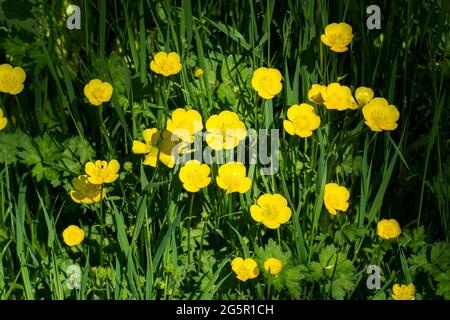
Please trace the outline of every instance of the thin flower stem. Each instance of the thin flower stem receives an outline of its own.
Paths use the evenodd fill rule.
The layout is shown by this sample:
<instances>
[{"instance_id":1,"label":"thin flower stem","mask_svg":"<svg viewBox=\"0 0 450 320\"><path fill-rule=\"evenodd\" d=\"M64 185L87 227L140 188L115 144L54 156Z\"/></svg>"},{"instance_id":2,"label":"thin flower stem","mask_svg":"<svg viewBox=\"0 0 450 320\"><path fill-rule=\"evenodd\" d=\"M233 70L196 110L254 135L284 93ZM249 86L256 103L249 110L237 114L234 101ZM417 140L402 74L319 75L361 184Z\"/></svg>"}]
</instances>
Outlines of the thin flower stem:
<instances>
[{"instance_id":1,"label":"thin flower stem","mask_svg":"<svg viewBox=\"0 0 450 320\"><path fill-rule=\"evenodd\" d=\"M192 193L189 211L188 220L188 242L187 246L188 254L188 265L190 265L190 261L191 253L190 254L191 241L190 237L191 235L192 215L195 193Z\"/></svg>"},{"instance_id":2,"label":"thin flower stem","mask_svg":"<svg viewBox=\"0 0 450 320\"><path fill-rule=\"evenodd\" d=\"M100 266L104 265L103 264L104 240L104 228L103 209L103 183L101 184L100 197L100 213L99 215L97 209L96 211L100 221L100 233L101 237L100 244Z\"/></svg>"},{"instance_id":3,"label":"thin flower stem","mask_svg":"<svg viewBox=\"0 0 450 320\"><path fill-rule=\"evenodd\" d=\"M198 268L201 264L201 260L203 249L203 242L206 228L207 220L208 222L208 217L205 217L203 222L202 231L200 242L200 246L198 262Z\"/></svg>"},{"instance_id":4,"label":"thin flower stem","mask_svg":"<svg viewBox=\"0 0 450 320\"><path fill-rule=\"evenodd\" d=\"M98 107L98 113L100 125L101 130L108 148L108 150L114 157L114 150L111 143L109 136L109 133L105 125L103 117L103 105L102 105Z\"/></svg>"}]
</instances>

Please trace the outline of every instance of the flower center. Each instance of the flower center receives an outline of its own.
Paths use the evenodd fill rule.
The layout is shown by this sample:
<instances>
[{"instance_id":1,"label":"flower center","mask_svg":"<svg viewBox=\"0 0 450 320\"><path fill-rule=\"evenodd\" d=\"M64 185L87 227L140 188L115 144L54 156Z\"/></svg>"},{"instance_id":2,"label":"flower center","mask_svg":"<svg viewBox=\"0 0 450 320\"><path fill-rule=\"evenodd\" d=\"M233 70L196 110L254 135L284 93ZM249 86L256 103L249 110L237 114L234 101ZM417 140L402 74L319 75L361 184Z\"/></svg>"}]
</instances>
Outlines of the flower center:
<instances>
[{"instance_id":1,"label":"flower center","mask_svg":"<svg viewBox=\"0 0 450 320\"><path fill-rule=\"evenodd\" d=\"M387 225L387 226L384 227L383 233L388 235L392 235L393 234L393 230L392 227Z\"/></svg>"},{"instance_id":2,"label":"flower center","mask_svg":"<svg viewBox=\"0 0 450 320\"><path fill-rule=\"evenodd\" d=\"M103 98L104 92L103 88L101 87L95 87L92 91L93 96L98 100L101 100Z\"/></svg>"},{"instance_id":3,"label":"flower center","mask_svg":"<svg viewBox=\"0 0 450 320\"><path fill-rule=\"evenodd\" d=\"M344 41L345 43L344 35L339 33L335 33L330 36L330 42L334 44L335 45L343 45Z\"/></svg>"},{"instance_id":4,"label":"flower center","mask_svg":"<svg viewBox=\"0 0 450 320\"><path fill-rule=\"evenodd\" d=\"M328 201L331 206L331 207L336 208L340 202L340 201L339 197L335 194L332 194L327 197L327 199Z\"/></svg>"},{"instance_id":5,"label":"flower center","mask_svg":"<svg viewBox=\"0 0 450 320\"><path fill-rule=\"evenodd\" d=\"M270 77L266 76L262 76L259 80L259 85L264 89L262 90L268 91L268 86L269 88L268 83L269 85L272 81L272 79Z\"/></svg>"},{"instance_id":6,"label":"flower center","mask_svg":"<svg viewBox=\"0 0 450 320\"><path fill-rule=\"evenodd\" d=\"M3 87L10 87L12 83L14 80L12 76L10 74L6 73L7 74L3 74L0 78L0 85Z\"/></svg>"},{"instance_id":7,"label":"flower center","mask_svg":"<svg viewBox=\"0 0 450 320\"><path fill-rule=\"evenodd\" d=\"M386 123L386 115L382 112L378 111L374 111L372 115L372 121L378 126L383 124Z\"/></svg>"},{"instance_id":8,"label":"flower center","mask_svg":"<svg viewBox=\"0 0 450 320\"><path fill-rule=\"evenodd\" d=\"M300 130L305 130L309 128L310 126L310 119L307 117L303 115L298 115L300 116L295 117L293 121L295 127Z\"/></svg>"},{"instance_id":9,"label":"flower center","mask_svg":"<svg viewBox=\"0 0 450 320\"><path fill-rule=\"evenodd\" d=\"M228 190L235 190L239 188L240 176L236 173L233 172L233 173L226 175L224 180L225 180L226 185L228 186Z\"/></svg>"},{"instance_id":10,"label":"flower center","mask_svg":"<svg viewBox=\"0 0 450 320\"><path fill-rule=\"evenodd\" d=\"M277 218L279 214L278 213L278 209L277 211L276 207L271 204L266 204L266 205L263 210L264 215L268 218L272 219L276 219Z\"/></svg>"}]
</instances>

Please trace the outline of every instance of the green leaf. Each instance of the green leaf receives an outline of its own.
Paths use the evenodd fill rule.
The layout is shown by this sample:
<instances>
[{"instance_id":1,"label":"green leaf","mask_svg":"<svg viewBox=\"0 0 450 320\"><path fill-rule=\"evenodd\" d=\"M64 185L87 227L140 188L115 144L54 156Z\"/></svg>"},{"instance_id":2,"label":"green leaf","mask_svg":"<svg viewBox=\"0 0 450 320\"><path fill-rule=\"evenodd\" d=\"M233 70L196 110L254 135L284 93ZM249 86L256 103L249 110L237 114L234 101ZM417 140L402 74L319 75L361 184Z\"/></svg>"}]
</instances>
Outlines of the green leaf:
<instances>
[{"instance_id":1,"label":"green leaf","mask_svg":"<svg viewBox=\"0 0 450 320\"><path fill-rule=\"evenodd\" d=\"M437 287L436 294L444 297L444 299L449 300L450 300L450 272L448 269L445 273L441 273L436 276L435 279L438 282Z\"/></svg>"},{"instance_id":2,"label":"green leaf","mask_svg":"<svg viewBox=\"0 0 450 320\"><path fill-rule=\"evenodd\" d=\"M290 295L295 299L299 299L300 297L301 288L300 285L300 281L305 278L305 273L308 269L302 265L298 265L300 266L290 268L286 270L285 269L285 274L284 276L285 280L284 282L287 289Z\"/></svg>"},{"instance_id":3,"label":"green leaf","mask_svg":"<svg viewBox=\"0 0 450 320\"><path fill-rule=\"evenodd\" d=\"M323 268L327 270L332 270L335 266L337 257L336 252L336 248L332 245L327 245L326 247L322 249L319 255L319 262L322 268Z\"/></svg>"}]
</instances>

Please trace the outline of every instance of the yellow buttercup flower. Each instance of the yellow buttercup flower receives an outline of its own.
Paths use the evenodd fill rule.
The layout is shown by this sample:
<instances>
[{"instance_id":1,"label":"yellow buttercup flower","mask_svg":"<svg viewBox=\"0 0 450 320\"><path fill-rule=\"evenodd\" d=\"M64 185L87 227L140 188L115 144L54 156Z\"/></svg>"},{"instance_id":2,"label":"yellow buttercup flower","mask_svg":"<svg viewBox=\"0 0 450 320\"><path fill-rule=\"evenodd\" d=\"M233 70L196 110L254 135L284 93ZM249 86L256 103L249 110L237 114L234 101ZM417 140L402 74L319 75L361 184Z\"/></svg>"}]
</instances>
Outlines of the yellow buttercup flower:
<instances>
[{"instance_id":1,"label":"yellow buttercup flower","mask_svg":"<svg viewBox=\"0 0 450 320\"><path fill-rule=\"evenodd\" d=\"M282 261L278 259L274 258L270 258L264 261L264 268L266 271L267 272L276 277L282 271L283 267Z\"/></svg>"},{"instance_id":2,"label":"yellow buttercup flower","mask_svg":"<svg viewBox=\"0 0 450 320\"><path fill-rule=\"evenodd\" d=\"M12 95L15 95L19 93L23 90L24 86L23 84L26 78L26 74L24 70L20 67L13 67L8 64L2 64L0 67L0 92L8 93Z\"/></svg>"},{"instance_id":3,"label":"yellow buttercup flower","mask_svg":"<svg viewBox=\"0 0 450 320\"><path fill-rule=\"evenodd\" d=\"M63 239L65 243L69 246L74 246L79 245L84 239L85 235L84 230L75 225L69 225L63 232Z\"/></svg>"},{"instance_id":4,"label":"yellow buttercup flower","mask_svg":"<svg viewBox=\"0 0 450 320\"><path fill-rule=\"evenodd\" d=\"M325 185L324 202L326 207L330 214L335 215L337 214L337 211L342 211L344 212L348 210L349 204L348 202L350 195L349 191L343 186L339 186L338 184L334 183L329 183Z\"/></svg>"},{"instance_id":5,"label":"yellow buttercup flower","mask_svg":"<svg viewBox=\"0 0 450 320\"><path fill-rule=\"evenodd\" d=\"M117 160L112 160L108 163L107 161L98 160L94 162L96 163L90 162L86 163L85 167L85 171L88 176L88 181L93 184L97 184L110 183L114 182L119 176L118 171L119 173L120 165Z\"/></svg>"},{"instance_id":6,"label":"yellow buttercup flower","mask_svg":"<svg viewBox=\"0 0 450 320\"><path fill-rule=\"evenodd\" d=\"M396 129L398 125L396 122L399 118L400 114L397 108L393 105L389 105L387 100L383 98L374 98L367 104L362 108L362 112L365 120L366 125L373 131L379 132L383 130L387 130L388 131Z\"/></svg>"},{"instance_id":7,"label":"yellow buttercup flower","mask_svg":"<svg viewBox=\"0 0 450 320\"><path fill-rule=\"evenodd\" d=\"M150 69L154 72L162 75L166 77L177 74L181 71L182 67L180 60L180 56L175 52L158 52L154 57L154 58L150 63Z\"/></svg>"},{"instance_id":8,"label":"yellow buttercup flower","mask_svg":"<svg viewBox=\"0 0 450 320\"><path fill-rule=\"evenodd\" d=\"M370 88L361 86L356 89L355 94L356 100L357 100L359 105L362 106L363 106L367 104L373 99L374 95L374 91Z\"/></svg>"},{"instance_id":9,"label":"yellow buttercup flower","mask_svg":"<svg viewBox=\"0 0 450 320\"><path fill-rule=\"evenodd\" d=\"M282 224L284 224L288 222L292 215L291 210L287 205L287 201L282 195L278 194L263 194L257 199L257 204L253 204L250 208L250 212L252 217L255 221L263 223L267 227L271 229L276 229Z\"/></svg>"},{"instance_id":10,"label":"yellow buttercup flower","mask_svg":"<svg viewBox=\"0 0 450 320\"><path fill-rule=\"evenodd\" d=\"M324 86L317 84L313 84L311 88L308 92L308 98L311 102L321 105L319 104L323 104L323 100L321 94L321 92L322 88L326 88L326 86Z\"/></svg>"},{"instance_id":11,"label":"yellow buttercup flower","mask_svg":"<svg viewBox=\"0 0 450 320\"><path fill-rule=\"evenodd\" d=\"M253 89L256 90L259 96L265 99L272 99L276 95L281 92L282 88L282 82L281 84L282 77L281 72L274 68L270 68L260 67L254 71L251 82Z\"/></svg>"},{"instance_id":12,"label":"yellow buttercup flower","mask_svg":"<svg viewBox=\"0 0 450 320\"><path fill-rule=\"evenodd\" d=\"M143 164L155 167L157 166L157 161L158 159L165 165L170 168L173 168L175 164L175 159L172 154L172 150L175 146L176 142L171 140L171 135L168 131L164 131L162 139L161 139L159 130L156 128L152 128L150 129L146 129L143 131L143 135L145 143L135 140L133 142L132 148L132 152L136 154L145 154L145 158Z\"/></svg>"},{"instance_id":13,"label":"yellow buttercup flower","mask_svg":"<svg viewBox=\"0 0 450 320\"><path fill-rule=\"evenodd\" d=\"M6 126L8 122L7 118L5 117L4 116L3 111L0 107L0 131L4 129Z\"/></svg>"},{"instance_id":14,"label":"yellow buttercup flower","mask_svg":"<svg viewBox=\"0 0 450 320\"><path fill-rule=\"evenodd\" d=\"M226 195L234 192L244 193L250 189L252 183L251 179L246 176L246 168L244 164L237 162L230 162L220 166L218 172L219 174L216 179L217 184L221 189L226 190Z\"/></svg>"},{"instance_id":15,"label":"yellow buttercup flower","mask_svg":"<svg viewBox=\"0 0 450 320\"><path fill-rule=\"evenodd\" d=\"M412 283L408 285L402 284L394 284L392 288L393 294L392 292L392 296L393 300L415 300L415 287Z\"/></svg>"},{"instance_id":16,"label":"yellow buttercup flower","mask_svg":"<svg viewBox=\"0 0 450 320\"><path fill-rule=\"evenodd\" d=\"M218 115L213 115L207 120L206 125L207 132L206 139L207 144L214 150L231 149L235 148L239 143L241 141L245 139L247 132L245 125L239 118L236 113L229 111L223 111Z\"/></svg>"},{"instance_id":17,"label":"yellow buttercup flower","mask_svg":"<svg viewBox=\"0 0 450 320\"><path fill-rule=\"evenodd\" d=\"M81 175L75 179L73 183L73 187L69 194L73 201L77 203L84 204L90 204L99 202L103 198L104 198L106 194L106 190L101 188L101 185L95 184L90 183L87 175Z\"/></svg>"},{"instance_id":18,"label":"yellow buttercup flower","mask_svg":"<svg viewBox=\"0 0 450 320\"><path fill-rule=\"evenodd\" d=\"M203 129L202 117L198 111L194 110L190 110L179 108L172 112L171 118L167 122L167 130L172 133L179 137L183 141L193 143L195 134Z\"/></svg>"},{"instance_id":19,"label":"yellow buttercup flower","mask_svg":"<svg viewBox=\"0 0 450 320\"><path fill-rule=\"evenodd\" d=\"M159 131L155 127L150 129L146 129L143 131L143 135L145 143L135 140L133 142L132 148L132 152L136 154L145 154L145 158L143 164L151 166L156 167L158 155L159 151L157 146L159 138Z\"/></svg>"},{"instance_id":20,"label":"yellow buttercup flower","mask_svg":"<svg viewBox=\"0 0 450 320\"><path fill-rule=\"evenodd\" d=\"M259 274L259 269L257 265L256 261L251 258L243 259L240 257L238 257L232 260L231 265L232 269L236 274L238 279L245 282L247 280L256 278Z\"/></svg>"},{"instance_id":21,"label":"yellow buttercup flower","mask_svg":"<svg viewBox=\"0 0 450 320\"><path fill-rule=\"evenodd\" d=\"M204 73L203 69L202 69L198 67L197 67L194 72L194 77L198 78L202 77L203 73Z\"/></svg>"},{"instance_id":22,"label":"yellow buttercup flower","mask_svg":"<svg viewBox=\"0 0 450 320\"><path fill-rule=\"evenodd\" d=\"M354 99L353 98L350 88L346 86L342 86L338 83L332 83L327 86L322 86L321 91L321 96L323 100L323 103L327 109L335 109L341 111L343 110L355 108L353 104Z\"/></svg>"},{"instance_id":23,"label":"yellow buttercup flower","mask_svg":"<svg viewBox=\"0 0 450 320\"><path fill-rule=\"evenodd\" d=\"M378 222L377 227L377 233L379 237L386 240L396 238L401 234L401 229L399 223L394 219L383 219Z\"/></svg>"},{"instance_id":24,"label":"yellow buttercup flower","mask_svg":"<svg viewBox=\"0 0 450 320\"><path fill-rule=\"evenodd\" d=\"M180 169L179 176L180 179L183 184L184 189L190 192L197 192L201 189L206 187L210 184L211 180L210 173L211 172L210 167L206 164L202 164L197 160L191 160L186 162L184 166Z\"/></svg>"},{"instance_id":25,"label":"yellow buttercup flower","mask_svg":"<svg viewBox=\"0 0 450 320\"><path fill-rule=\"evenodd\" d=\"M103 82L98 79L94 79L84 86L84 93L89 102L94 105L98 106L105 102L109 101L111 99L113 88L111 84L107 82Z\"/></svg>"},{"instance_id":26,"label":"yellow buttercup flower","mask_svg":"<svg viewBox=\"0 0 450 320\"><path fill-rule=\"evenodd\" d=\"M298 105L294 105L290 107L287 111L287 116L288 120L283 121L284 130L291 135L297 135L303 138L308 137L312 135L312 131L316 130L319 126L321 121L319 116L316 113L314 107L305 103Z\"/></svg>"},{"instance_id":27,"label":"yellow buttercup flower","mask_svg":"<svg viewBox=\"0 0 450 320\"><path fill-rule=\"evenodd\" d=\"M332 51L340 53L344 52L348 50L348 46L352 41L353 37L352 30L351 26L343 22L339 23L340 24L334 23L329 24L325 28L325 34L321 34L321 39L322 43L329 47Z\"/></svg>"}]
</instances>

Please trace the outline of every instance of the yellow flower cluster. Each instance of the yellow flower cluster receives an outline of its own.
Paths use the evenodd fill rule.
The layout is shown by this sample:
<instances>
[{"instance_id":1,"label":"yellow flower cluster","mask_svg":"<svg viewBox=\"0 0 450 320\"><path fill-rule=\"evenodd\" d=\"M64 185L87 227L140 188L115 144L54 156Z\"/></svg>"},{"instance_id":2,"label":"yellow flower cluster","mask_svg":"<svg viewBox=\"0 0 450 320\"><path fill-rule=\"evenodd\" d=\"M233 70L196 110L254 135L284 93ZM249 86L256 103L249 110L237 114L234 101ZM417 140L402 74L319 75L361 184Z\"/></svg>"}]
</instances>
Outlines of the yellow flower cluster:
<instances>
[{"instance_id":1,"label":"yellow flower cluster","mask_svg":"<svg viewBox=\"0 0 450 320\"><path fill-rule=\"evenodd\" d=\"M254 71L251 82L253 89L257 91L258 95L264 99L272 99L276 95L281 92L282 88L282 82L281 84L282 77L281 72L274 68L270 68L260 67Z\"/></svg>"},{"instance_id":2,"label":"yellow flower cluster","mask_svg":"<svg viewBox=\"0 0 450 320\"><path fill-rule=\"evenodd\" d=\"M331 23L325 27L325 33L321 35L321 39L322 43L329 47L333 51L339 53L344 52L348 50L348 45L352 42L353 36L352 31L352 27L346 23L340 22L342 23Z\"/></svg>"},{"instance_id":3,"label":"yellow flower cluster","mask_svg":"<svg viewBox=\"0 0 450 320\"><path fill-rule=\"evenodd\" d=\"M150 68L154 73L160 74L166 77L177 74L181 71L182 67L180 56L175 52L158 52L154 57L154 58L150 63Z\"/></svg>"},{"instance_id":4,"label":"yellow flower cluster","mask_svg":"<svg viewBox=\"0 0 450 320\"><path fill-rule=\"evenodd\" d=\"M226 195L234 192L245 193L251 188L251 179L246 176L246 168L244 164L237 162L229 162L219 167L219 174L216 178L216 182L219 187L220 188L226 191ZM197 192L201 189L206 187L211 183L210 172L211 172L210 167L206 164L202 164L197 160L190 160L184 164L184 165L180 170L179 177L185 189L190 192Z\"/></svg>"},{"instance_id":5,"label":"yellow flower cluster","mask_svg":"<svg viewBox=\"0 0 450 320\"><path fill-rule=\"evenodd\" d=\"M99 202L105 197L106 193L106 189L102 189L101 185L97 184L92 184L88 179L88 175L79 175L74 181L72 187L73 187L69 194L73 201L80 204L90 204Z\"/></svg>"},{"instance_id":6,"label":"yellow flower cluster","mask_svg":"<svg viewBox=\"0 0 450 320\"><path fill-rule=\"evenodd\" d=\"M380 238L387 240L391 239L396 238L401 234L401 229L399 223L394 219L383 219L378 222L377 227L377 233Z\"/></svg>"},{"instance_id":7,"label":"yellow flower cluster","mask_svg":"<svg viewBox=\"0 0 450 320\"><path fill-rule=\"evenodd\" d=\"M257 200L256 204L253 204L250 208L250 212L251 216L255 221L260 222L270 229L277 229L280 225L288 222L292 214L291 209L287 205L287 201L282 195L278 194L262 194Z\"/></svg>"},{"instance_id":8,"label":"yellow flower cluster","mask_svg":"<svg viewBox=\"0 0 450 320\"><path fill-rule=\"evenodd\" d=\"M337 214L337 211L341 211L346 212L349 206L348 200L350 196L349 192L344 186L340 186L335 183L329 183L325 185L324 198L324 203L326 208L330 214L335 215Z\"/></svg>"},{"instance_id":9,"label":"yellow flower cluster","mask_svg":"<svg viewBox=\"0 0 450 320\"><path fill-rule=\"evenodd\" d=\"M251 258L244 259L240 257L236 257L231 263L231 267L232 269L236 274L238 279L245 282L245 281L256 278L259 274L259 269L257 265L256 261Z\"/></svg>"},{"instance_id":10,"label":"yellow flower cluster","mask_svg":"<svg viewBox=\"0 0 450 320\"><path fill-rule=\"evenodd\" d=\"M19 93L23 90L24 86L23 84L26 78L26 74L24 70L20 67L13 67L8 64L2 64L0 67L0 92L9 93L7 94L15 95Z\"/></svg>"},{"instance_id":11,"label":"yellow flower cluster","mask_svg":"<svg viewBox=\"0 0 450 320\"><path fill-rule=\"evenodd\" d=\"M388 131L395 130L398 125L396 122L399 118L400 114L397 108L393 105L389 105L387 100L383 98L374 98L362 108L362 112L365 120L366 125L373 131L379 132L384 130Z\"/></svg>"},{"instance_id":12,"label":"yellow flower cluster","mask_svg":"<svg viewBox=\"0 0 450 320\"><path fill-rule=\"evenodd\" d=\"M171 133L175 135L185 142L192 143L194 142L194 135L199 132L203 129L202 117L198 111L194 110L188 110L179 108L172 112L172 117L167 122L167 130Z\"/></svg>"},{"instance_id":13,"label":"yellow flower cluster","mask_svg":"<svg viewBox=\"0 0 450 320\"><path fill-rule=\"evenodd\" d=\"M201 189L207 187L211 181L211 177L209 176L211 171L207 164L202 164L197 160L191 160L186 162L184 166L180 169L179 177L186 191L193 192L197 192Z\"/></svg>"},{"instance_id":14,"label":"yellow flower cluster","mask_svg":"<svg viewBox=\"0 0 450 320\"><path fill-rule=\"evenodd\" d=\"M256 261L252 258L248 258L244 259L240 257L236 257L236 258L232 260L231 265L232 270L236 273L236 278L240 280L245 282L252 279L257 278L260 272ZM283 269L283 265L282 261L276 258L271 257L265 260L263 264L264 270L272 276L277 277L281 273Z\"/></svg>"},{"instance_id":15,"label":"yellow flower cluster","mask_svg":"<svg viewBox=\"0 0 450 320\"><path fill-rule=\"evenodd\" d=\"M313 84L311 88L308 93L308 99L312 102L318 104L323 104L326 108L330 110L334 109L340 111L351 109L356 109L357 105L352 95L350 88L346 86L342 85L338 83L332 83L327 86Z\"/></svg>"},{"instance_id":16,"label":"yellow flower cluster","mask_svg":"<svg viewBox=\"0 0 450 320\"><path fill-rule=\"evenodd\" d=\"M111 98L113 92L113 88L111 84L107 82L103 82L98 79L94 79L84 86L84 93L89 102L93 105L98 106L105 102L108 102Z\"/></svg>"},{"instance_id":17,"label":"yellow flower cluster","mask_svg":"<svg viewBox=\"0 0 450 320\"><path fill-rule=\"evenodd\" d=\"M312 102L319 105L324 105L326 109L334 109L340 111L362 107L362 113L366 124L372 131L393 130L398 126L396 122L400 116L398 109L393 105L389 105L386 99L382 98L374 98L374 93L372 89L367 87L358 87L355 92L356 102L349 87L336 83L332 83L327 86L317 84L313 84L311 88L308 92L308 99Z\"/></svg>"},{"instance_id":18,"label":"yellow flower cluster","mask_svg":"<svg viewBox=\"0 0 450 320\"><path fill-rule=\"evenodd\" d=\"M63 232L63 239L66 244L71 247L79 245L84 239L85 235L84 230L75 225L69 225Z\"/></svg>"},{"instance_id":19,"label":"yellow flower cluster","mask_svg":"<svg viewBox=\"0 0 450 320\"><path fill-rule=\"evenodd\" d=\"M220 166L218 172L219 173L216 178L216 182L218 186L222 189L226 191L226 195L234 192L245 193L251 188L252 180L246 175L246 168L244 164L237 162L230 162Z\"/></svg>"},{"instance_id":20,"label":"yellow flower cluster","mask_svg":"<svg viewBox=\"0 0 450 320\"><path fill-rule=\"evenodd\" d=\"M373 99L374 95L374 91L370 88L362 86L360 87L358 87L355 92L355 97L359 105L359 106L363 106L367 104Z\"/></svg>"},{"instance_id":21,"label":"yellow flower cluster","mask_svg":"<svg viewBox=\"0 0 450 320\"><path fill-rule=\"evenodd\" d=\"M314 107L305 103L298 105L294 105L290 107L287 111L287 116L288 120L284 120L283 123L284 128L288 134L293 135L297 135L300 137L305 138L311 136L314 130L315 130L319 127L321 122L320 118L316 113Z\"/></svg>"},{"instance_id":22,"label":"yellow flower cluster","mask_svg":"<svg viewBox=\"0 0 450 320\"><path fill-rule=\"evenodd\" d=\"M264 268L266 271L267 272L276 277L277 276L279 275L283 268L283 264L282 261L276 258L268 258L264 263Z\"/></svg>"},{"instance_id":23,"label":"yellow flower cluster","mask_svg":"<svg viewBox=\"0 0 450 320\"><path fill-rule=\"evenodd\" d=\"M233 149L239 144L239 142L245 139L247 132L245 125L239 118L236 113L229 111L223 111L217 115L213 115L207 120L206 125L207 132L206 139L207 144L214 150Z\"/></svg>"},{"instance_id":24,"label":"yellow flower cluster","mask_svg":"<svg viewBox=\"0 0 450 320\"><path fill-rule=\"evenodd\" d=\"M94 164L94 162L90 162L86 163L85 167L85 171L88 176L88 181L92 184L96 185L100 185L106 183L111 183L115 181L119 176L120 165L117 160L114 159L109 162L102 160L96 160Z\"/></svg>"},{"instance_id":25,"label":"yellow flower cluster","mask_svg":"<svg viewBox=\"0 0 450 320\"><path fill-rule=\"evenodd\" d=\"M394 284L392 288L392 299L395 300L415 300L415 287L412 283L407 285L405 284Z\"/></svg>"},{"instance_id":26,"label":"yellow flower cluster","mask_svg":"<svg viewBox=\"0 0 450 320\"><path fill-rule=\"evenodd\" d=\"M133 140L132 153L145 155L143 164L157 168L158 160L171 169L175 164L174 148L181 142L182 148L175 151L181 154L186 152L184 148L194 143L196 134L206 128L206 141L209 147L215 151L235 149L247 136L246 125L235 112L226 110L210 116L203 127L202 115L197 110L177 108L172 113L163 130L156 128L148 128L142 131L143 141ZM323 105L326 109L341 111L360 107L366 124L372 131L395 130L400 115L396 107L388 104L385 98L374 98L374 92L371 88L363 87L356 88L354 97L350 88L337 82L326 85L313 84L307 95L309 101L317 105ZM74 202L87 205L99 202L107 195L104 185L115 181L119 178L120 163L114 159L109 162L102 160L85 163L85 173L74 179L70 196ZM280 194L261 194L254 204L250 206L249 212L252 219L270 229L276 229L290 221L292 212L285 197ZM283 126L288 134L305 138L309 137L320 127L321 119L314 106L305 103L291 105L287 110ZM220 166L215 180L218 187L224 190L226 195L233 193L246 193L251 189L252 181L247 175L247 170L244 164L239 162L229 162ZM209 186L212 179L210 166L191 159L180 168L178 176L185 190L194 193ZM250 83L259 96L264 99L272 99L283 90L282 73L274 68L259 67L254 72ZM333 51L339 53L347 51L353 39L352 27L345 23L333 23L325 27L325 31L320 40ZM335 183L327 183L324 187L323 203L330 215L348 211L350 194L348 189ZM150 70L167 78L182 71L181 59L177 52L158 52L150 62ZM11 94L17 94L23 90L26 76L22 68L3 64L0 68L0 91ZM84 93L90 104L97 106L112 99L113 88L111 84L94 78L84 88ZM236 257L231 263L231 268L239 280L246 281L258 277L260 272L257 262L251 258ZM392 239L401 235L401 227L395 219L382 220L377 223L377 235L383 239ZM69 247L78 245L84 240L85 232L77 226L71 224L63 231L63 240ZM414 284L402 285L396 284L393 288L392 299L397 300L414 300L415 292ZM270 275L278 277L283 269L283 261L274 257L265 260L261 266ZM0 108L0 131L6 126L7 122ZM194 72L194 77L201 78L204 71L197 67Z\"/></svg>"},{"instance_id":27,"label":"yellow flower cluster","mask_svg":"<svg viewBox=\"0 0 450 320\"><path fill-rule=\"evenodd\" d=\"M133 141L132 152L136 154L144 154L145 156L143 163L145 165L156 167L158 158L164 165L170 168L173 168L175 164L175 160L172 154L172 150L175 146L175 142L171 140L171 134L167 130L163 132L162 139L161 138L159 130L156 128L151 128L149 129L145 129L143 132L144 143L137 140Z\"/></svg>"}]
</instances>

